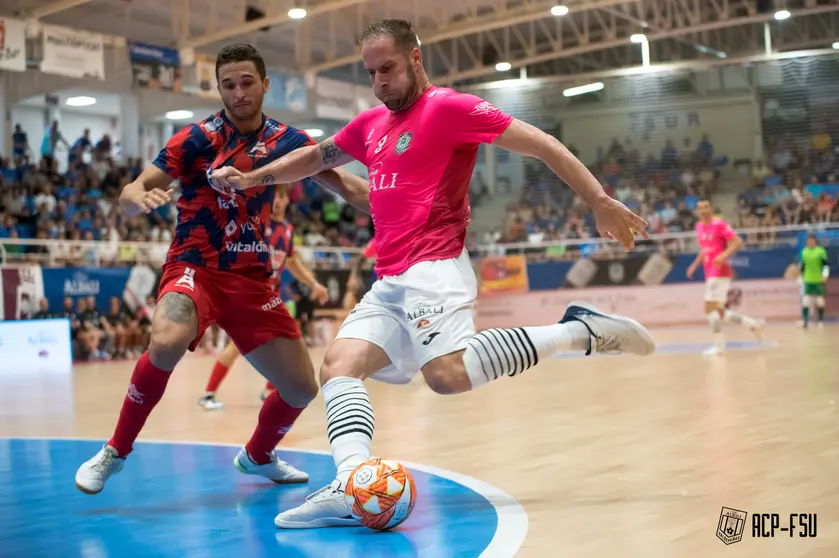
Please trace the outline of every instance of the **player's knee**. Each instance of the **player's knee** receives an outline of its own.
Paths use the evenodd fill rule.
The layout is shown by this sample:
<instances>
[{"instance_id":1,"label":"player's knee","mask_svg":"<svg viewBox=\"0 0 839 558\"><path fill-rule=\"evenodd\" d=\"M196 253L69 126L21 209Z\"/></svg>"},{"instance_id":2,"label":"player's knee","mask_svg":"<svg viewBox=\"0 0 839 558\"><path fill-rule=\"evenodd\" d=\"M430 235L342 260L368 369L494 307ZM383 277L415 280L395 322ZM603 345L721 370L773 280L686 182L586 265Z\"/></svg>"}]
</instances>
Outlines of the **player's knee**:
<instances>
[{"instance_id":1,"label":"player's knee","mask_svg":"<svg viewBox=\"0 0 839 558\"><path fill-rule=\"evenodd\" d=\"M355 360L344 354L340 351L329 349L325 356L319 372L319 380L321 385L323 385L332 379L340 377L350 377L364 379L363 374L355 370L356 366L354 364Z\"/></svg>"},{"instance_id":2,"label":"player's knee","mask_svg":"<svg viewBox=\"0 0 839 558\"><path fill-rule=\"evenodd\" d=\"M462 360L463 351L435 358L422 367L422 373L426 383L431 390L442 395L449 395L463 393L472 389L472 385Z\"/></svg>"},{"instance_id":3,"label":"player's knee","mask_svg":"<svg viewBox=\"0 0 839 558\"><path fill-rule=\"evenodd\" d=\"M817 307L821 308L825 308L826 301L825 297L821 296L820 296L816 298L816 303Z\"/></svg>"},{"instance_id":4,"label":"player's knee","mask_svg":"<svg viewBox=\"0 0 839 558\"><path fill-rule=\"evenodd\" d=\"M163 320L159 320L152 324L148 351L152 362L156 364L159 362L173 365L181 358L188 348L194 336L193 328L183 324L179 324Z\"/></svg>"}]
</instances>

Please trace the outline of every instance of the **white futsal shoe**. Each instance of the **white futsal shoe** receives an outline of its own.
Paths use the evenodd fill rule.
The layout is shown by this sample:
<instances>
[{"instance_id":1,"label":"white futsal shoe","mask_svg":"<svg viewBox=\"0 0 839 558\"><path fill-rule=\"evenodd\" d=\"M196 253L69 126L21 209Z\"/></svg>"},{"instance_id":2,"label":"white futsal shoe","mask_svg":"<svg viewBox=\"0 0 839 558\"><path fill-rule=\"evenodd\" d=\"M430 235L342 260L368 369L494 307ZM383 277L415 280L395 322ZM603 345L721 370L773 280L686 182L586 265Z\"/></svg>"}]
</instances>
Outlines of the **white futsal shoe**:
<instances>
[{"instance_id":1,"label":"white futsal shoe","mask_svg":"<svg viewBox=\"0 0 839 558\"><path fill-rule=\"evenodd\" d=\"M655 350L655 342L647 329L635 320L617 315L604 313L595 307L587 303L577 301L570 304L559 323L567 323L571 321L579 321L590 331L590 348L585 354L589 355L593 353L618 354L625 353L644 356L652 354Z\"/></svg>"},{"instance_id":2,"label":"white futsal shoe","mask_svg":"<svg viewBox=\"0 0 839 558\"><path fill-rule=\"evenodd\" d=\"M720 345L714 344L703 352L703 356L722 356L725 352L725 345Z\"/></svg>"},{"instance_id":3,"label":"white futsal shoe","mask_svg":"<svg viewBox=\"0 0 839 558\"><path fill-rule=\"evenodd\" d=\"M124 468L125 459L119 457L117 451L113 448L106 445L92 458L81 465L76 474L75 479L75 483L77 488L84 493L92 495L97 494L102 491L107 480L112 475L120 472Z\"/></svg>"},{"instance_id":4,"label":"white futsal shoe","mask_svg":"<svg viewBox=\"0 0 839 558\"><path fill-rule=\"evenodd\" d=\"M300 506L281 513L275 517L275 525L282 529L300 529L328 527L360 526L359 522L353 518L347 505L340 481L336 479L329 485L324 487L307 497L306 502Z\"/></svg>"},{"instance_id":5,"label":"white futsal shoe","mask_svg":"<svg viewBox=\"0 0 839 558\"><path fill-rule=\"evenodd\" d=\"M200 398L198 402L199 407L203 408L204 410L209 411L218 410L224 407L224 404L216 400L214 394L206 394Z\"/></svg>"},{"instance_id":6,"label":"white futsal shoe","mask_svg":"<svg viewBox=\"0 0 839 558\"><path fill-rule=\"evenodd\" d=\"M270 462L262 465L254 463L247 452L243 447L233 461L236 469L245 474L261 476L278 484L296 484L308 482L309 478L308 474L279 459L274 451L270 453Z\"/></svg>"}]
</instances>

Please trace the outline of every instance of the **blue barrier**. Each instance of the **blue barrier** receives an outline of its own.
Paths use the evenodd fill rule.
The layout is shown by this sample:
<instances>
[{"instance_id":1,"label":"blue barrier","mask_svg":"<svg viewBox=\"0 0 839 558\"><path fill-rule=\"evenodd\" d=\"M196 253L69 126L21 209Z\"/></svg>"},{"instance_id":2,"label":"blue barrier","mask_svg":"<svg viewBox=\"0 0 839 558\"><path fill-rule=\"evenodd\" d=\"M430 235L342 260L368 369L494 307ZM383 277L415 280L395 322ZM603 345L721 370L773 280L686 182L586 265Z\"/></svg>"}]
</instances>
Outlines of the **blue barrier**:
<instances>
[{"instance_id":1,"label":"blue barrier","mask_svg":"<svg viewBox=\"0 0 839 558\"><path fill-rule=\"evenodd\" d=\"M42 268L44 291L44 295L48 299L50 308L56 311L62 307L64 296L71 296L75 299L82 297L95 296L97 307L103 312L107 309L111 296L121 299L132 268Z\"/></svg>"},{"instance_id":2,"label":"blue barrier","mask_svg":"<svg viewBox=\"0 0 839 558\"><path fill-rule=\"evenodd\" d=\"M730 261L737 279L778 279L784 277L787 268L792 264L797 264L800 252L798 248L792 246L761 250L744 250L734 255ZM632 254L627 258L615 260L591 260L595 267L587 286L596 286L637 285L641 284L639 277L641 271L652 258L652 254ZM566 260L528 263L527 269L529 288L533 291L570 288L566 278L577 262ZM659 253L657 265L667 265L668 261L671 267L662 280L660 284L669 284L690 282L686 275L688 268L695 259L695 254L670 255L665 257ZM831 265L839 270L839 243L835 246L827 246ZM704 273L701 264L692 281L704 281ZM839 235L834 238L839 242Z\"/></svg>"}]
</instances>

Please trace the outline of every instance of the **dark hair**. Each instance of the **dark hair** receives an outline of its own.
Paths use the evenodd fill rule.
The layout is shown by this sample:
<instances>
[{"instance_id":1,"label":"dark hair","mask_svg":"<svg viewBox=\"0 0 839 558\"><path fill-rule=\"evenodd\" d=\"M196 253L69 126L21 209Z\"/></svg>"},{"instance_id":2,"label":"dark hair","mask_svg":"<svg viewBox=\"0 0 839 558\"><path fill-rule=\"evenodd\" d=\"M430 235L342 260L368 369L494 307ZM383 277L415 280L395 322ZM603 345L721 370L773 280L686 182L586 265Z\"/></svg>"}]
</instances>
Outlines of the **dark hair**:
<instances>
[{"instance_id":1,"label":"dark hair","mask_svg":"<svg viewBox=\"0 0 839 558\"><path fill-rule=\"evenodd\" d=\"M235 43L224 46L217 55L215 67L216 79L218 80L220 67L226 64L249 61L253 62L261 79L265 79L266 75L266 67L263 57L255 47L247 43Z\"/></svg>"},{"instance_id":2,"label":"dark hair","mask_svg":"<svg viewBox=\"0 0 839 558\"><path fill-rule=\"evenodd\" d=\"M361 37L362 42L370 38L387 36L393 39L397 47L407 53L413 49L420 46L420 42L417 33L409 21L401 19L384 19L371 24L364 32Z\"/></svg>"}]
</instances>

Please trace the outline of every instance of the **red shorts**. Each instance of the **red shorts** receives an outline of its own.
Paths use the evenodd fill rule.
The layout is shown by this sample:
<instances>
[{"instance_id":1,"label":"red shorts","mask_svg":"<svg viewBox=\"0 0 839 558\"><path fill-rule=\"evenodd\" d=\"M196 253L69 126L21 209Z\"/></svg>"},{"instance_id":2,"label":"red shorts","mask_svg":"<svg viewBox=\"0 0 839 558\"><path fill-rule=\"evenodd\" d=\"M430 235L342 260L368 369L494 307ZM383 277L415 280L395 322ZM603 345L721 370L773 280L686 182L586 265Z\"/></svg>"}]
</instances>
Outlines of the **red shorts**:
<instances>
[{"instance_id":1,"label":"red shorts","mask_svg":"<svg viewBox=\"0 0 839 558\"><path fill-rule=\"evenodd\" d=\"M300 339L302 335L298 326L267 279L259 280L233 273L179 262L164 263L157 300L170 291L188 295L196 305L198 318L197 335L188 348L193 352L207 328L216 323L226 332L242 354L247 354L256 348L276 338Z\"/></svg>"}]
</instances>

